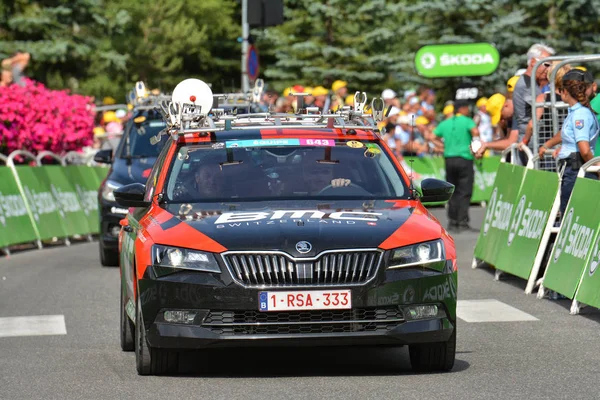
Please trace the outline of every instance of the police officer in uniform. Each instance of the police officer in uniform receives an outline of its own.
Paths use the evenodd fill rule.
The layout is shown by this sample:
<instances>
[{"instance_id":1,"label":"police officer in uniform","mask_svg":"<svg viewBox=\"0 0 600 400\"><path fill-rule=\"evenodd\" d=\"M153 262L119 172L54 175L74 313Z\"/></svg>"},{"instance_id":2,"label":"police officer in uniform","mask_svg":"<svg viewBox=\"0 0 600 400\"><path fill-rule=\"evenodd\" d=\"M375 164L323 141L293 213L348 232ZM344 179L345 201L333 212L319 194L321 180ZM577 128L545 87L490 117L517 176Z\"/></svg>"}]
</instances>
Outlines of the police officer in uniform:
<instances>
[{"instance_id":1,"label":"police officer in uniform","mask_svg":"<svg viewBox=\"0 0 600 400\"><path fill-rule=\"evenodd\" d=\"M576 69L572 69L563 76L561 94L562 100L569 104L568 114L561 129L555 136L544 143L539 150L540 159L547 150L558 144L563 143L558 155L559 167L562 171L560 212L563 216L574 186L580 166L593 158L594 151L600 128L598 121L590 107L588 93L588 88L591 84L586 72ZM585 178L598 179L597 174L586 173Z\"/></svg>"},{"instance_id":2,"label":"police officer in uniform","mask_svg":"<svg viewBox=\"0 0 600 400\"><path fill-rule=\"evenodd\" d=\"M459 232L470 229L469 222L469 210L474 180L474 171L473 167L474 157L470 147L473 137L479 137L479 131L473 119L469 117L469 105L466 101L458 100L455 104L456 115L442 121L434 130L435 136L444 139L442 144L436 137L435 141L443 145L446 171L446 180L455 186L455 191L448 204L448 232Z\"/></svg>"}]
</instances>

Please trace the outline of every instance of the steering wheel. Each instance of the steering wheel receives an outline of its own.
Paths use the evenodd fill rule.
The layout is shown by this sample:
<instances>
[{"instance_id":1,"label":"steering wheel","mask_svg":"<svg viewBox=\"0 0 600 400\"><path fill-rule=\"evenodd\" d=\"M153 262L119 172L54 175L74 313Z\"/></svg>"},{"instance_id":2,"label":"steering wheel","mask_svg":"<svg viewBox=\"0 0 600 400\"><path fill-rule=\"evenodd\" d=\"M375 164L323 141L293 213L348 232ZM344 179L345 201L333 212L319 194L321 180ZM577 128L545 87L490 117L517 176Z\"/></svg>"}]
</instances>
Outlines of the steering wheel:
<instances>
[{"instance_id":1,"label":"steering wheel","mask_svg":"<svg viewBox=\"0 0 600 400\"><path fill-rule=\"evenodd\" d=\"M324 195L330 192L337 195L353 195L357 196L366 195L373 195L360 186L353 183L351 183L347 186L335 187L331 185L327 186L317 193L317 195Z\"/></svg>"}]
</instances>

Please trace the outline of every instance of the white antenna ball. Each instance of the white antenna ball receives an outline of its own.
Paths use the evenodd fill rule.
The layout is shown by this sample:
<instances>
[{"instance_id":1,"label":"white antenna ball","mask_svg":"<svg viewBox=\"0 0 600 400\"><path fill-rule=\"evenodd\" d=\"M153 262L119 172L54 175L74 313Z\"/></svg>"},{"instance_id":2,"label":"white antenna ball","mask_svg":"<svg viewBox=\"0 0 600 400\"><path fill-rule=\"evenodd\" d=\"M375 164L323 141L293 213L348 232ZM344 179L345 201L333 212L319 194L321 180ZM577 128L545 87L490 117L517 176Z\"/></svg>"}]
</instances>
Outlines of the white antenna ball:
<instances>
[{"instance_id":1,"label":"white antenna ball","mask_svg":"<svg viewBox=\"0 0 600 400\"><path fill-rule=\"evenodd\" d=\"M204 114L208 114L212 108L213 100L213 94L211 88L206 83L198 79L190 78L182 81L176 86L172 94L172 102L183 104L194 104L201 107L200 112Z\"/></svg>"}]
</instances>

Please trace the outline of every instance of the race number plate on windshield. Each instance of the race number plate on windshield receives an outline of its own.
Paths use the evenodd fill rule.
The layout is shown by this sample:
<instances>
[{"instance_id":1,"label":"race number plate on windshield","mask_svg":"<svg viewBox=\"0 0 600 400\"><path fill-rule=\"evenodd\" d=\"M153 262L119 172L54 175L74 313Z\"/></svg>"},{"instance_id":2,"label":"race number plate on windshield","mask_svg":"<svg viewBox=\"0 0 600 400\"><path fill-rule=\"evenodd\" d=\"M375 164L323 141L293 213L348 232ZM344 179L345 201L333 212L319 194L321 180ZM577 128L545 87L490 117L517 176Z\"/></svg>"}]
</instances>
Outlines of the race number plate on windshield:
<instances>
[{"instance_id":1,"label":"race number plate on windshield","mask_svg":"<svg viewBox=\"0 0 600 400\"><path fill-rule=\"evenodd\" d=\"M259 292L259 311L285 311L308 310L343 309L351 309L351 290L325 290L323 291L292 291L286 292L282 291L272 292Z\"/></svg>"}]
</instances>

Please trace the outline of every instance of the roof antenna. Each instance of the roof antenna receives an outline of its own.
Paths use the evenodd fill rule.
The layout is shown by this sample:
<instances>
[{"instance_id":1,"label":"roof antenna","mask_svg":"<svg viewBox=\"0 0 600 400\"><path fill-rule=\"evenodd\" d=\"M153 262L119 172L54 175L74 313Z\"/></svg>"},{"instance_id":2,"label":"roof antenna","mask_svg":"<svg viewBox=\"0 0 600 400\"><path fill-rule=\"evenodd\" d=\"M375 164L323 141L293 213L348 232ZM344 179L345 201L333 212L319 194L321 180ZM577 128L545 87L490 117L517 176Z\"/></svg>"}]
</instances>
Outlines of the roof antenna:
<instances>
[{"instance_id":1,"label":"roof antenna","mask_svg":"<svg viewBox=\"0 0 600 400\"><path fill-rule=\"evenodd\" d=\"M413 165L414 159L412 155L411 155L409 160L410 164L410 188L409 188L411 196L415 198L416 200L417 196L416 190L414 186L414 172ZM410 141L414 143L414 134L415 118L415 114L412 114L411 119L412 117L411 126ZM413 153L411 150L411 154Z\"/></svg>"}]
</instances>

